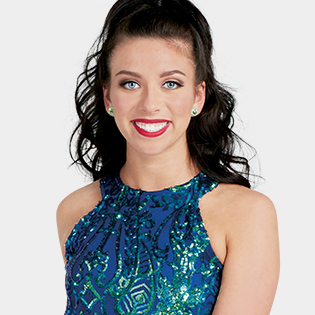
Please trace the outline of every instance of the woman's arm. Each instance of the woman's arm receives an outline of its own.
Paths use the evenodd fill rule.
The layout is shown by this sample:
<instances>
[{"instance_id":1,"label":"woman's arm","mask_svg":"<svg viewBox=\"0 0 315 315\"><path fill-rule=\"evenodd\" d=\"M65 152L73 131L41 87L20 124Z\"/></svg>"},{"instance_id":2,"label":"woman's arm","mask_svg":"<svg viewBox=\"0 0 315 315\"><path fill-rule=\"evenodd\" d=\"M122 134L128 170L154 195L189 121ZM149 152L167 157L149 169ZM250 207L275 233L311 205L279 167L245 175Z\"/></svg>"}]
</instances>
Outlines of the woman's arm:
<instances>
[{"instance_id":1,"label":"woman's arm","mask_svg":"<svg viewBox=\"0 0 315 315\"><path fill-rule=\"evenodd\" d=\"M273 204L268 198L259 193L240 186L222 184L220 189L218 185L218 192L215 196L214 205L222 208L216 208L216 213L221 212L221 225L224 226L225 250L223 276L220 291L213 315L269 315L271 309L277 286L279 274L279 250L278 233L276 212ZM211 226L205 222L206 228L211 230Z\"/></svg>"}]
</instances>

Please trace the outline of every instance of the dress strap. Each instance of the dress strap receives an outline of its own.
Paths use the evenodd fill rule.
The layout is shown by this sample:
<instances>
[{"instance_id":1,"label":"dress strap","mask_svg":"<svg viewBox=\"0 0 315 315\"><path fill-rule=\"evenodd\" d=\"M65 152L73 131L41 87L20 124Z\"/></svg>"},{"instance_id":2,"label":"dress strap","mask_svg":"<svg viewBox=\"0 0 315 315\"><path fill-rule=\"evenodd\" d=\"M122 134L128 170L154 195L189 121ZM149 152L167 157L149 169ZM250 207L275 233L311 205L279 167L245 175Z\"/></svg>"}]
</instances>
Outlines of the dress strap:
<instances>
[{"instance_id":1,"label":"dress strap","mask_svg":"<svg viewBox=\"0 0 315 315\"><path fill-rule=\"evenodd\" d=\"M198 203L204 195L211 191L218 186L219 182L214 180L203 173L200 173L199 180L198 184L195 190L197 193L197 199Z\"/></svg>"},{"instance_id":2,"label":"dress strap","mask_svg":"<svg viewBox=\"0 0 315 315\"><path fill-rule=\"evenodd\" d=\"M104 199L107 194L106 190L106 186L108 179L107 177L103 177L100 179L99 186L101 191L102 199Z\"/></svg>"},{"instance_id":3,"label":"dress strap","mask_svg":"<svg viewBox=\"0 0 315 315\"><path fill-rule=\"evenodd\" d=\"M102 198L103 200L108 198L110 196L117 193L118 192L116 191L121 189L121 186L119 182L119 178L117 174L115 175L109 175L105 176L100 179L99 185L101 192Z\"/></svg>"}]
</instances>

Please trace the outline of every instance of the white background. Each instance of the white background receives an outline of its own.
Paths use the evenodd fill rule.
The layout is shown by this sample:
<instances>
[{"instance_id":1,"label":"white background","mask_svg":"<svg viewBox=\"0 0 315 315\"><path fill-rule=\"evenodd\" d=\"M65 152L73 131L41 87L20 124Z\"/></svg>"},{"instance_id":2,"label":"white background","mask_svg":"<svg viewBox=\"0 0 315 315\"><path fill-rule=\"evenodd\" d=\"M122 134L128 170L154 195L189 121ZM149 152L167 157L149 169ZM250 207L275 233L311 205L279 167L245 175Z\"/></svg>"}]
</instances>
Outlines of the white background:
<instances>
[{"instance_id":1,"label":"white background","mask_svg":"<svg viewBox=\"0 0 315 315\"><path fill-rule=\"evenodd\" d=\"M1 218L0 222L1 244L1 314L63 314L66 301L64 285L64 272L55 223L55 211L60 201L72 191L89 183L75 167L68 168L71 162L67 150L69 137L76 120L73 98L76 78L81 70L85 56L100 31L109 8L115 1L104 0L76 1L71 0L39 1L26 1L19 0L2 2L0 10L1 150ZM256 189L268 195L276 205L279 223L281 251L281 275L272 315L315 314L314 297L315 266L314 245L315 238L314 193L314 72L314 11L311 1L269 0L262 1L236 0L215 1L210 0L195 0L206 16L212 29L215 49L214 61L218 78L236 90L235 94L238 100L237 112L244 123L236 122L241 136L256 148L265 182Z\"/></svg>"}]
</instances>

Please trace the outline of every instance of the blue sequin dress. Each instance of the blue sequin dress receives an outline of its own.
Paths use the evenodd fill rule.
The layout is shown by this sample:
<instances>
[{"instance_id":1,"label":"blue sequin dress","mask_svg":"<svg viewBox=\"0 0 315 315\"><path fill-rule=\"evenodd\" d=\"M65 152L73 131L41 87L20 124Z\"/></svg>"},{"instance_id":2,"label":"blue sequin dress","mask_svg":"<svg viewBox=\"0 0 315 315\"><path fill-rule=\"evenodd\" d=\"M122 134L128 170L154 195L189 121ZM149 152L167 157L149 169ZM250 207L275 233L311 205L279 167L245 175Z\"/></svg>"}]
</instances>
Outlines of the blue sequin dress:
<instances>
[{"instance_id":1,"label":"blue sequin dress","mask_svg":"<svg viewBox=\"0 0 315 315\"><path fill-rule=\"evenodd\" d=\"M201 173L185 184L154 192L149 192L133 189L122 183L118 175L101 179L100 184L103 200L77 223L66 242L66 274L67 308L65 314L91 315L114 314L153 314L158 315L201 314L211 314L219 291L223 267L214 253L202 221L198 204L202 196L216 187L218 183Z\"/></svg>"}]
</instances>

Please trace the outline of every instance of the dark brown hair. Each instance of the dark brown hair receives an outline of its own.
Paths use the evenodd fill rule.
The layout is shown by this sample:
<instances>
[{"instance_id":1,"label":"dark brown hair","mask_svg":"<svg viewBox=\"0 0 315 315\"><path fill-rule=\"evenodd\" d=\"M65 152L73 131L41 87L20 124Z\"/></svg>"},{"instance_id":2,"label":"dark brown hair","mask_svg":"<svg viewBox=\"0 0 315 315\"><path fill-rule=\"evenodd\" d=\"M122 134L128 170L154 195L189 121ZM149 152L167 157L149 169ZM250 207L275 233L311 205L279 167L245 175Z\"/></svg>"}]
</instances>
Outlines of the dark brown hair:
<instances>
[{"instance_id":1,"label":"dark brown hair","mask_svg":"<svg viewBox=\"0 0 315 315\"><path fill-rule=\"evenodd\" d=\"M206 99L203 109L199 115L192 118L187 131L187 141L191 158L199 170L216 180L226 183L234 183L249 187L249 164L246 158L235 155L235 145L242 141L232 130L235 99L227 89L215 79L211 57L213 48L209 25L199 10L189 0L119 0L113 6L107 16L102 32L92 48L86 61L84 70L78 79L75 99L79 122L72 135L70 145L70 150L76 134L75 155L72 155L74 162L80 165L92 175L95 180L105 175L119 172L126 160L126 142L116 126L114 119L105 112L102 87L110 82L110 61L113 50L123 37L152 37L166 39L178 39L183 40L191 45L196 69L196 84L206 81Z\"/></svg>"}]
</instances>

